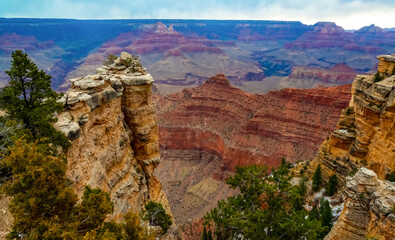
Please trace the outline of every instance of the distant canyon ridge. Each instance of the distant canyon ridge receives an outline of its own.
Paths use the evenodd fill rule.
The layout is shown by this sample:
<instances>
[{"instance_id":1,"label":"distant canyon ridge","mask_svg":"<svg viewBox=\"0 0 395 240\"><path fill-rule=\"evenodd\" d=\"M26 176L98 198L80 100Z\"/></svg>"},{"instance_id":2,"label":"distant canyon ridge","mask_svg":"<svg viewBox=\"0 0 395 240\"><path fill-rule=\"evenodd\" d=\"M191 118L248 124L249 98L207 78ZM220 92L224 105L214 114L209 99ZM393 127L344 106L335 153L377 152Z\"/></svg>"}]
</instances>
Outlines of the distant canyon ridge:
<instances>
[{"instance_id":1,"label":"distant canyon ridge","mask_svg":"<svg viewBox=\"0 0 395 240\"><path fill-rule=\"evenodd\" d=\"M4 85L8 80L4 71L10 67L10 53L16 49L23 49L43 69L53 77L53 87L62 91L69 87L68 79L95 73L95 69L100 66L109 54L119 55L123 50L139 56L143 65L154 77L159 94L163 95L179 91L186 87L194 87L200 85L208 78L218 73L225 73L232 84L250 93L265 93L271 90L290 87L305 88L314 88L320 85L334 86L350 83L356 74L375 71L377 62L376 55L395 53L395 32L372 25L353 31L347 31L331 22L319 22L313 25L305 25L300 22L266 21L185 20L73 20L51 19L4 19L0 20L0 85Z\"/></svg>"}]
</instances>

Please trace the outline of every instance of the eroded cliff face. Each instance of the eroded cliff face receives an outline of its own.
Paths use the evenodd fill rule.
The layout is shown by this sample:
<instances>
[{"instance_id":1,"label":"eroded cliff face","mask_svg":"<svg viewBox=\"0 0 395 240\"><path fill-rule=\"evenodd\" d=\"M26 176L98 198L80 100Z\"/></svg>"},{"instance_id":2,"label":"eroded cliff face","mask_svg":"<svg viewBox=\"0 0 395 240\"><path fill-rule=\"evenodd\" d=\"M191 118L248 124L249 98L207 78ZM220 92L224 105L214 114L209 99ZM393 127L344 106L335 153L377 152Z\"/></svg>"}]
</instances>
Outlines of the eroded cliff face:
<instances>
[{"instance_id":1,"label":"eroded cliff face","mask_svg":"<svg viewBox=\"0 0 395 240\"><path fill-rule=\"evenodd\" d=\"M335 225L324 240L332 240L339 239L362 240L370 236L376 236L380 239L393 239L395 230L395 217L394 213L395 199L395 183L383 180L395 170L395 77L393 70L395 63L395 56L378 56L379 62L379 75L362 76L357 75L352 85L352 98L348 107L342 111L341 116L336 128L330 136L321 146L316 157L310 164L310 173L312 173L318 164L322 165L323 178L327 180L335 173L344 190L345 203L341 214Z\"/></svg>"},{"instance_id":2,"label":"eroded cliff face","mask_svg":"<svg viewBox=\"0 0 395 240\"><path fill-rule=\"evenodd\" d=\"M236 166L242 166L254 164L265 164L275 168L284 156L290 161L305 160L313 157L323 139L335 126L338 120L340 111L348 104L350 97L350 85L346 86L312 89L286 89L279 91L274 91L264 95L250 94L232 86L223 74L219 74L210 78L200 87L189 89L185 89L180 93L168 95L157 100L158 120L160 128L160 146L163 160L155 172L163 184L164 189L169 199L175 219L180 222L184 222L191 218L203 217L207 211L216 206L217 201L233 193L225 184L224 179L235 170Z\"/></svg>"},{"instance_id":3,"label":"eroded cliff face","mask_svg":"<svg viewBox=\"0 0 395 240\"><path fill-rule=\"evenodd\" d=\"M340 239L355 240L363 240L367 237L378 237L375 239L393 239L395 231L395 213L393 209L395 202L395 184L388 181L384 181L379 179L375 172L365 168L361 168L353 177L347 177L345 191L344 191L346 199L344 208L338 220L328 235L323 240L336 240Z\"/></svg>"},{"instance_id":4,"label":"eroded cliff face","mask_svg":"<svg viewBox=\"0 0 395 240\"><path fill-rule=\"evenodd\" d=\"M336 172L343 185L346 177L353 171L363 166L373 170L381 180L395 170L395 74L388 77L387 73L392 71L395 61L395 57L391 56L379 56L379 72L384 73L383 80L379 81L373 75L367 76L358 75L355 79L352 86L352 98L350 102L349 107L343 110L335 131L330 135L329 139L322 144L316 158L313 162L313 167L320 163L324 166L324 177L327 179Z\"/></svg>"},{"instance_id":5,"label":"eroded cliff face","mask_svg":"<svg viewBox=\"0 0 395 240\"><path fill-rule=\"evenodd\" d=\"M170 214L170 209L166 197L162 191L161 184L152 173L160 161L158 135L158 126L156 120L155 105L151 100L151 86L154 81L150 74L147 74L136 59L126 53L122 53L120 58L116 59L113 64L99 68L96 75L89 75L82 78L70 79L71 87L62 99L66 110L59 114L56 127L67 135L72 141L72 147L67 151L68 167L67 176L73 181L74 187L81 198L85 186L97 187L109 192L114 205L114 217L118 218L129 209L140 212L145 203L150 200L161 203Z\"/></svg>"},{"instance_id":6,"label":"eroded cliff face","mask_svg":"<svg viewBox=\"0 0 395 240\"><path fill-rule=\"evenodd\" d=\"M338 64L328 69L326 69L315 67L296 66L292 68L291 74L279 82L279 86L283 87L304 88L314 88L320 85L329 86L348 84L351 84L354 78L358 73L356 71L344 64Z\"/></svg>"}]
</instances>

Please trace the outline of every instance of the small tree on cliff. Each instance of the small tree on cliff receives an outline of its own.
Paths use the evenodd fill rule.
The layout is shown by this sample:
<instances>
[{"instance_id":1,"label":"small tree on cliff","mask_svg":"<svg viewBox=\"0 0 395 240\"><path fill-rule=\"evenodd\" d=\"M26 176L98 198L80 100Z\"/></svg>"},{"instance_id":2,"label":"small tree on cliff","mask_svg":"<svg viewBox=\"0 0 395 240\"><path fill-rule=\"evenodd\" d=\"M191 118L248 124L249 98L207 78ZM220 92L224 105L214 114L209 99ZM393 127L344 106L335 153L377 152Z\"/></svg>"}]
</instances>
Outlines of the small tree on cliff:
<instances>
[{"instance_id":1,"label":"small tree on cliff","mask_svg":"<svg viewBox=\"0 0 395 240\"><path fill-rule=\"evenodd\" d=\"M156 202L150 201L145 205L145 209L143 212L143 219L149 221L151 225L156 226L160 226L162 229L163 234L165 234L172 224L171 216L167 214L162 205L162 204Z\"/></svg>"},{"instance_id":2,"label":"small tree on cliff","mask_svg":"<svg viewBox=\"0 0 395 240\"><path fill-rule=\"evenodd\" d=\"M69 145L67 138L61 133L55 130L51 123L57 120L53 116L54 112L58 112L62 109L62 105L56 101L61 96L51 89L51 76L47 75L43 70L39 70L36 65L27 55L19 49L12 53L11 68L6 72L10 78L9 85L4 87L0 93L0 107L5 110L10 118L20 122L30 131L34 139L38 139L43 137L48 138L51 143L62 146L65 150Z\"/></svg>"},{"instance_id":3,"label":"small tree on cliff","mask_svg":"<svg viewBox=\"0 0 395 240\"><path fill-rule=\"evenodd\" d=\"M333 196L337 191L338 183L337 178L335 173L334 175L332 175L329 179L328 184L326 188L326 194L330 196Z\"/></svg>"},{"instance_id":4,"label":"small tree on cliff","mask_svg":"<svg viewBox=\"0 0 395 240\"><path fill-rule=\"evenodd\" d=\"M321 164L319 164L316 169L313 176L312 183L312 189L313 191L317 191L321 188L322 184L322 179Z\"/></svg>"}]
</instances>

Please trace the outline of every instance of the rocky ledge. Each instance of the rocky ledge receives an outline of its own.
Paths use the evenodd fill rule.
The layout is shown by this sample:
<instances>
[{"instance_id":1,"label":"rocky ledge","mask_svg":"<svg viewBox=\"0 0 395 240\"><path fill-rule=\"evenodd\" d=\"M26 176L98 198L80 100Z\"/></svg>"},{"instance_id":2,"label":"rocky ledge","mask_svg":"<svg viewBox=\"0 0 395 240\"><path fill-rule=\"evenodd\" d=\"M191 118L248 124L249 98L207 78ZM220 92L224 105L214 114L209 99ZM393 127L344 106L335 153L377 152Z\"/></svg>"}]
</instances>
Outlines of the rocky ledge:
<instances>
[{"instance_id":1,"label":"rocky ledge","mask_svg":"<svg viewBox=\"0 0 395 240\"><path fill-rule=\"evenodd\" d=\"M361 167L366 167L373 170L377 174L380 179L384 179L395 170L395 140L394 136L395 130L395 75L388 76L387 73L383 74L379 72L375 75L357 75L352 86L352 98L348 108L344 109L335 131L330 135L329 139L322 144L315 160L312 165L314 168L319 163L324 166L324 176L327 180L335 172L344 186L346 177L353 171ZM391 63L384 60L380 60L379 66L385 63ZM379 60L383 57L379 55Z\"/></svg>"},{"instance_id":2,"label":"rocky ledge","mask_svg":"<svg viewBox=\"0 0 395 240\"><path fill-rule=\"evenodd\" d=\"M393 234L395 231L395 214L394 210L395 198L395 183L379 180L375 172L365 168L361 168L353 177L347 177L345 193L346 199L344 208L338 220L330 232L325 238L325 240L345 239L352 240L363 240L367 237L378 237L374 239L393 239Z\"/></svg>"},{"instance_id":3,"label":"rocky ledge","mask_svg":"<svg viewBox=\"0 0 395 240\"><path fill-rule=\"evenodd\" d=\"M108 191L114 203L114 218L130 209L139 212L146 202L150 200L162 203L166 209L171 212L166 198L162 191L160 183L152 173L160 161L158 134L158 126L156 120L155 106L151 99L151 86L154 80L142 67L138 59L123 51L120 57L98 69L96 74L70 80L71 87L60 100L64 105L65 111L59 114L55 127L66 134L73 143L67 154L68 166L67 176L73 181L74 187L80 197L83 193L85 184Z\"/></svg>"}]
</instances>

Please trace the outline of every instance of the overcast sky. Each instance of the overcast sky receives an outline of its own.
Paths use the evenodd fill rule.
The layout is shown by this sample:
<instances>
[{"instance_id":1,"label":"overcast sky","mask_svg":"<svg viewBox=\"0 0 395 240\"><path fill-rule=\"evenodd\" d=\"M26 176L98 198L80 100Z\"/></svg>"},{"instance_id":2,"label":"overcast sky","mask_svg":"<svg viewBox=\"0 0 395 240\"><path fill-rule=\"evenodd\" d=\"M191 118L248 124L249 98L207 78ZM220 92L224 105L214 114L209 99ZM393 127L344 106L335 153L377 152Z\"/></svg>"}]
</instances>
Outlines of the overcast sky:
<instances>
[{"instance_id":1,"label":"overcast sky","mask_svg":"<svg viewBox=\"0 0 395 240\"><path fill-rule=\"evenodd\" d=\"M374 24L384 28L395 27L395 0L199 0L93 0L0 0L0 17L59 18L94 19L235 19L268 20L293 20L300 21L306 24L313 24L318 21L332 21L346 29L358 29L366 25Z\"/></svg>"}]
</instances>

